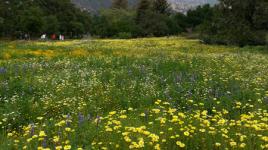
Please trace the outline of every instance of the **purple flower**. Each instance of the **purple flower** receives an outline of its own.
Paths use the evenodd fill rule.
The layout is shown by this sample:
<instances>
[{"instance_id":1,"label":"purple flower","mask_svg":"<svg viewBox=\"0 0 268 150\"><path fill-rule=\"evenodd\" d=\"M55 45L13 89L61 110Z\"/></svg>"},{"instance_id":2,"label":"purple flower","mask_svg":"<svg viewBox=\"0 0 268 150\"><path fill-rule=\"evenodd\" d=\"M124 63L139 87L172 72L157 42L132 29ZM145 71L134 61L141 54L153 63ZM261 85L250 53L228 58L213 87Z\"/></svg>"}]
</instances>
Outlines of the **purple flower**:
<instances>
[{"instance_id":1,"label":"purple flower","mask_svg":"<svg viewBox=\"0 0 268 150\"><path fill-rule=\"evenodd\" d=\"M71 119L70 114L67 114L67 119L66 117L67 122L66 120L66 126L69 127L70 127L70 121L69 120Z\"/></svg>"},{"instance_id":2,"label":"purple flower","mask_svg":"<svg viewBox=\"0 0 268 150\"><path fill-rule=\"evenodd\" d=\"M2 67L0 67L0 74L5 74L7 72L6 68Z\"/></svg>"},{"instance_id":3,"label":"purple flower","mask_svg":"<svg viewBox=\"0 0 268 150\"><path fill-rule=\"evenodd\" d=\"M33 136L35 131L34 128L34 124L29 125L31 126L31 128L30 132L31 136Z\"/></svg>"},{"instance_id":4,"label":"purple flower","mask_svg":"<svg viewBox=\"0 0 268 150\"><path fill-rule=\"evenodd\" d=\"M47 145L46 140L47 142L47 137L45 138L44 139L42 143L42 147L46 147Z\"/></svg>"},{"instance_id":5,"label":"purple flower","mask_svg":"<svg viewBox=\"0 0 268 150\"><path fill-rule=\"evenodd\" d=\"M84 115L80 113L79 112L78 117L79 125L81 125L84 121Z\"/></svg>"},{"instance_id":6,"label":"purple flower","mask_svg":"<svg viewBox=\"0 0 268 150\"><path fill-rule=\"evenodd\" d=\"M91 115L89 113L87 116L87 120L90 121L91 119Z\"/></svg>"},{"instance_id":7,"label":"purple flower","mask_svg":"<svg viewBox=\"0 0 268 150\"><path fill-rule=\"evenodd\" d=\"M100 116L98 116L96 117L97 121L96 120L97 124L97 128L98 127L101 121L100 118Z\"/></svg>"}]
</instances>

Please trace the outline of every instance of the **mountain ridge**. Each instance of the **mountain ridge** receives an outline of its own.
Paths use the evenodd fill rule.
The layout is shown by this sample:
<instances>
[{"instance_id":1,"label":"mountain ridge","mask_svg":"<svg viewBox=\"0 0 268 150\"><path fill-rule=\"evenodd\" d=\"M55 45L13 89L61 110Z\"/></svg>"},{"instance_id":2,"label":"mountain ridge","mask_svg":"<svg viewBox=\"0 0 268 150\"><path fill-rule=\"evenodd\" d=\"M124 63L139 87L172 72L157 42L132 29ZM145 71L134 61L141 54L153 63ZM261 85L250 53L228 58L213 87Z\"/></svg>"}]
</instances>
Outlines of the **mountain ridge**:
<instances>
[{"instance_id":1,"label":"mountain ridge","mask_svg":"<svg viewBox=\"0 0 268 150\"><path fill-rule=\"evenodd\" d=\"M170 2L171 7L174 11L181 12L185 12L190 9L194 8L199 5L210 4L214 5L215 4L217 3L217 0L168 0L169 4ZM95 12L100 10L102 9L109 8L111 5L111 0L71 0L72 2L73 3L82 9ZM137 4L138 0L127 0L129 1L129 5L133 7L134 6Z\"/></svg>"}]
</instances>

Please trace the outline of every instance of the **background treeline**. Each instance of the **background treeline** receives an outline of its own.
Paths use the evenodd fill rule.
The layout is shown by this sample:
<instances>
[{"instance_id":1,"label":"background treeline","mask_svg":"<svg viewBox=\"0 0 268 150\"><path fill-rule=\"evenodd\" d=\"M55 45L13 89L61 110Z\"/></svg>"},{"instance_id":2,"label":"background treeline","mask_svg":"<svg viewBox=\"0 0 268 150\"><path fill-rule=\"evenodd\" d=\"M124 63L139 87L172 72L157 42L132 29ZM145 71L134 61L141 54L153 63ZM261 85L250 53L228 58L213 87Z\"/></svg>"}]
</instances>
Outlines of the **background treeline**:
<instances>
[{"instance_id":1,"label":"background treeline","mask_svg":"<svg viewBox=\"0 0 268 150\"><path fill-rule=\"evenodd\" d=\"M187 15L177 12L172 11L167 1L168 0L140 0L138 4L135 8L128 7L127 0L114 0L111 9L102 10L99 14L95 15L92 19L92 34L97 35L101 37L107 37L126 38L137 37L160 36L177 35L183 32L190 32L206 20L210 20L213 12L213 9L208 5L198 7L194 10L189 10Z\"/></svg>"},{"instance_id":2,"label":"background treeline","mask_svg":"<svg viewBox=\"0 0 268 150\"><path fill-rule=\"evenodd\" d=\"M0 1L0 32L3 37L18 37L26 33L36 37L43 33L52 34L63 34L70 38L78 38L88 34L104 38L129 38L155 36L162 36L177 35L181 33L186 33L189 35L198 35L204 42L209 43L241 45L254 45L267 43L268 17L268 0L219 0L218 4L214 6L206 5L200 6L193 10L189 10L186 14L172 11L167 0L139 0L137 7L130 7L127 0L114 0L110 9L105 9L96 14L81 10L77 8L68 0L14 0L10 1L6 1Z\"/></svg>"},{"instance_id":3,"label":"background treeline","mask_svg":"<svg viewBox=\"0 0 268 150\"><path fill-rule=\"evenodd\" d=\"M21 38L24 34L28 34L32 37L39 37L42 33L53 34L64 34L70 37L78 37L84 34L89 32L90 26L90 15L86 12L82 11L74 6L69 0L0 0L0 32L1 36L6 37Z\"/></svg>"}]
</instances>

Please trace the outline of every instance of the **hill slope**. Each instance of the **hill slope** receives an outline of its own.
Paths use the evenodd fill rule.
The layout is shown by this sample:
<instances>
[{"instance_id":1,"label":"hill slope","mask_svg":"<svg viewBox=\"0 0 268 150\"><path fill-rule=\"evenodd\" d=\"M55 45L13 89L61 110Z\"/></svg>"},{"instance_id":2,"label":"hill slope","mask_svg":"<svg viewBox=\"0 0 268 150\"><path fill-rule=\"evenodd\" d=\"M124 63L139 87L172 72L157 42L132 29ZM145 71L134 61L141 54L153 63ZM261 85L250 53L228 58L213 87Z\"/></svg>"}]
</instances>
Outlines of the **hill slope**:
<instances>
[{"instance_id":1,"label":"hill slope","mask_svg":"<svg viewBox=\"0 0 268 150\"><path fill-rule=\"evenodd\" d=\"M176 11L184 12L189 9L192 8L196 7L196 6L208 3L210 4L214 4L218 1L216 0L169 0L170 4L171 4L171 8ZM72 0L73 3L77 5L77 6L91 11L95 11L99 10L103 8L107 8L111 6L111 0ZM129 4L132 6L134 6L137 4L138 0L129 0Z\"/></svg>"}]
</instances>

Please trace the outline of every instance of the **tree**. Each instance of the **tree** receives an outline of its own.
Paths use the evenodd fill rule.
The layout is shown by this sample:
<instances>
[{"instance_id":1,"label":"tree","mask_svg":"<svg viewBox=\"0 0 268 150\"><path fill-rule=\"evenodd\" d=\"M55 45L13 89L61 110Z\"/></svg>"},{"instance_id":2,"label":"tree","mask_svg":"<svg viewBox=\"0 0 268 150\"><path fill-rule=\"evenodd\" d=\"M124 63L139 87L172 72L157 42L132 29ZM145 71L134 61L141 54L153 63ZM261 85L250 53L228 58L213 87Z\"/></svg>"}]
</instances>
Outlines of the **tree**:
<instances>
[{"instance_id":1,"label":"tree","mask_svg":"<svg viewBox=\"0 0 268 150\"><path fill-rule=\"evenodd\" d=\"M24 11L20 17L21 22L20 22L22 26L21 26L22 28L18 30L20 30L26 33L30 33L32 35L40 35L43 30L44 24L43 17L43 13L41 9L37 7L32 7L27 10Z\"/></svg>"},{"instance_id":2,"label":"tree","mask_svg":"<svg viewBox=\"0 0 268 150\"><path fill-rule=\"evenodd\" d=\"M57 0L59 1L51 0L6 0L4 1L0 1L0 17L4 23L0 24L0 35L9 37L13 37L19 34L29 33L32 34L31 36L39 37L42 32L52 33L59 32L66 34L69 37L75 28L76 33L83 34L88 33L90 26L90 20L91 16L88 12L80 10L80 9L75 7L73 3L69 0ZM78 28L73 26L76 25L82 30L76 29ZM83 30L83 33L79 32Z\"/></svg>"},{"instance_id":3,"label":"tree","mask_svg":"<svg viewBox=\"0 0 268 150\"><path fill-rule=\"evenodd\" d=\"M70 34L71 37L74 38L81 38L83 33L85 32L85 30L83 24L79 22L73 21L72 20L69 24L69 26L71 30L69 30Z\"/></svg>"},{"instance_id":4,"label":"tree","mask_svg":"<svg viewBox=\"0 0 268 150\"><path fill-rule=\"evenodd\" d=\"M178 33L185 32L187 28L188 26L189 28L188 20L187 16L182 13L178 12L178 13L173 14L169 17L168 24L169 30L169 34L173 35L177 35Z\"/></svg>"},{"instance_id":5,"label":"tree","mask_svg":"<svg viewBox=\"0 0 268 150\"><path fill-rule=\"evenodd\" d=\"M215 7L213 20L208 24L204 25L202 29L202 39L208 43L212 43L231 44L243 46L246 45L250 45L265 44L267 29L267 18L268 14L267 10L268 6L266 0L220 0L220 4Z\"/></svg>"},{"instance_id":6,"label":"tree","mask_svg":"<svg viewBox=\"0 0 268 150\"><path fill-rule=\"evenodd\" d=\"M138 4L137 11L137 15L136 20L138 24L142 23L146 18L146 12L147 14L150 10L151 12L151 1L149 0L140 0Z\"/></svg>"},{"instance_id":7,"label":"tree","mask_svg":"<svg viewBox=\"0 0 268 150\"><path fill-rule=\"evenodd\" d=\"M59 32L59 22L56 16L51 15L49 16L44 17L44 19L43 19L45 23L44 28L44 30L43 31L48 34L54 34Z\"/></svg>"},{"instance_id":8,"label":"tree","mask_svg":"<svg viewBox=\"0 0 268 150\"><path fill-rule=\"evenodd\" d=\"M110 10L105 10L101 11L99 15L94 17L92 27L92 33L99 36L104 37L127 38L132 37L136 32L135 13L136 12L128 10L120 9L108 9Z\"/></svg>"},{"instance_id":9,"label":"tree","mask_svg":"<svg viewBox=\"0 0 268 150\"><path fill-rule=\"evenodd\" d=\"M170 11L170 6L168 2L166 1L168 0L154 0L153 5L153 10L157 13L164 14L168 14Z\"/></svg>"},{"instance_id":10,"label":"tree","mask_svg":"<svg viewBox=\"0 0 268 150\"><path fill-rule=\"evenodd\" d=\"M209 4L207 4L203 6L198 6L197 8L193 10L189 10L187 13L187 22L189 26L189 27L194 28L199 25L205 22L206 21L210 21L212 16L213 16L213 8L211 8Z\"/></svg>"},{"instance_id":11,"label":"tree","mask_svg":"<svg viewBox=\"0 0 268 150\"><path fill-rule=\"evenodd\" d=\"M112 8L119 9L127 9L128 5L128 0L113 0L112 3Z\"/></svg>"}]
</instances>

